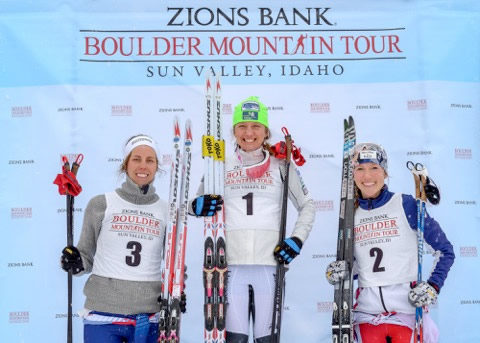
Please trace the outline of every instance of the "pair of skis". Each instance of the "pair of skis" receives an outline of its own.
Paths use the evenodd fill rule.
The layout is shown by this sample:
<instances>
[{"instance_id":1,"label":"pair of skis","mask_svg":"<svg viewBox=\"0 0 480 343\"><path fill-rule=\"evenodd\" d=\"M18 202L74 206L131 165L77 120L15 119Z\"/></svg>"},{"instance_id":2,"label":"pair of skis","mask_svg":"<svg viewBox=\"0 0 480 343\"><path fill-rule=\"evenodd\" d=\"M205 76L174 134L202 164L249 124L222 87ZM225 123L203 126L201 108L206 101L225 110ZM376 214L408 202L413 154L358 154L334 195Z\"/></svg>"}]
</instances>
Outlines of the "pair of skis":
<instances>
[{"instance_id":1,"label":"pair of skis","mask_svg":"<svg viewBox=\"0 0 480 343\"><path fill-rule=\"evenodd\" d=\"M422 282L422 272L424 244L424 229L426 213L426 206L427 198L432 204L437 205L440 200L440 194L435 184L432 184L429 178L427 169L420 163L414 163L408 160L407 164L407 168L411 170L414 177L415 187L415 193L417 208L417 250L418 258L417 283ZM415 315L414 342L417 343L423 343L423 307L417 307Z\"/></svg>"},{"instance_id":2,"label":"pair of skis","mask_svg":"<svg viewBox=\"0 0 480 343\"><path fill-rule=\"evenodd\" d=\"M205 217L204 224L204 263L203 268L204 294L204 343L226 343L225 319L227 302L226 295L227 273L226 250L224 210L223 205L221 210L217 211L213 217ZM221 84L218 74L214 79L209 72L206 79L205 132L202 138L202 155L205 164L204 183L204 193L224 196L225 143L223 138Z\"/></svg>"},{"instance_id":3,"label":"pair of skis","mask_svg":"<svg viewBox=\"0 0 480 343\"><path fill-rule=\"evenodd\" d=\"M181 135L178 117L174 117L173 149L170 180L169 209L169 218L165 235L165 244L162 263L162 289L159 325L159 343L175 343L180 341L180 334L181 304L184 285L185 259L187 231L188 194L191 165L191 150L192 142L191 121L187 120L185 124L183 147L183 154L181 150Z\"/></svg>"},{"instance_id":4,"label":"pair of skis","mask_svg":"<svg viewBox=\"0 0 480 343\"><path fill-rule=\"evenodd\" d=\"M354 192L353 165L352 161L356 139L355 127L353 117L344 120L344 134L343 157L340 208L338 237L337 244L337 261L346 261L347 274L346 277L335 285L334 292L334 296L332 322L332 339L333 343L353 343L353 337L352 309L353 299L353 276L352 270L353 266L354 220Z\"/></svg>"}]
</instances>

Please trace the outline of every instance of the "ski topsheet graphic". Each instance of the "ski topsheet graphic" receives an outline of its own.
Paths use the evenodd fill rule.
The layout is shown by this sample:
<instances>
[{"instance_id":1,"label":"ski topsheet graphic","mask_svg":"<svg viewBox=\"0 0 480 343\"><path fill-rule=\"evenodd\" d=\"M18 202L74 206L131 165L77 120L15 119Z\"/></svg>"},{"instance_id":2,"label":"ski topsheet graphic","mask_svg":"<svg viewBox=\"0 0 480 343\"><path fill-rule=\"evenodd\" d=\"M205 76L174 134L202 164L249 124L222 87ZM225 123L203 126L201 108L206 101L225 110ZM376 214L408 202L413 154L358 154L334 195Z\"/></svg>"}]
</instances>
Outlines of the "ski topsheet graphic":
<instances>
[{"instance_id":1,"label":"ski topsheet graphic","mask_svg":"<svg viewBox=\"0 0 480 343\"><path fill-rule=\"evenodd\" d=\"M212 217L205 217L204 226L204 266L203 273L205 297L204 313L205 317L204 334L205 342L225 343L226 337L225 325L226 305L226 295L227 273L225 237L224 208L220 210ZM224 180L225 146L223 138L221 87L220 79L207 73L205 95L205 130L202 139L202 155L205 164L204 183L204 193L224 196Z\"/></svg>"},{"instance_id":2,"label":"ski topsheet graphic","mask_svg":"<svg viewBox=\"0 0 480 343\"><path fill-rule=\"evenodd\" d=\"M178 117L174 118L174 132L169 201L169 215L165 237L164 254L162 264L162 290L159 329L159 342L166 343L180 342L180 324L181 314L180 305L183 300L186 243L187 233L187 219L188 199L189 181L191 165L191 148L192 144L191 121L187 119L185 126L183 148L183 154L181 150L181 138Z\"/></svg>"}]
</instances>

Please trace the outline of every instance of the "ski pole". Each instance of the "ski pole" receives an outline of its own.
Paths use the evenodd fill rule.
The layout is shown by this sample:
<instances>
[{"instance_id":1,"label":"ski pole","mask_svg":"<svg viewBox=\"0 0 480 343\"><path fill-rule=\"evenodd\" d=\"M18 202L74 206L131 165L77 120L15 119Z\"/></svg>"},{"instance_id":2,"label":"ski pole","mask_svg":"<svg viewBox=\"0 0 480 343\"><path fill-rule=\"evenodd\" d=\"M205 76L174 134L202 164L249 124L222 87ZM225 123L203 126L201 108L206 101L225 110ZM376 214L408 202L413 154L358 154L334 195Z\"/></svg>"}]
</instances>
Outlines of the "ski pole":
<instances>
[{"instance_id":1,"label":"ski pole","mask_svg":"<svg viewBox=\"0 0 480 343\"><path fill-rule=\"evenodd\" d=\"M271 343L280 343L282 306L283 308L285 268L284 264L277 262L276 273L274 303L271 331ZM283 179L283 186L282 201L281 216L279 238L279 244L284 241L286 234L287 211L289 172L292 149L292 141L291 136L286 128L284 126L281 131L284 133L286 146L286 150L285 173Z\"/></svg>"},{"instance_id":2,"label":"ski pole","mask_svg":"<svg viewBox=\"0 0 480 343\"><path fill-rule=\"evenodd\" d=\"M417 256L418 260L417 277L417 284L422 281L423 248L424 238L424 225L426 209L426 202L427 200L425 191L425 187L427 175L426 168L424 168L422 164L418 163L415 164L409 160L407 163L407 168L411 170L413 174L415 183L415 193L417 208ZM423 343L423 309L421 306L416 308L415 317L414 340L415 343Z\"/></svg>"}]
</instances>

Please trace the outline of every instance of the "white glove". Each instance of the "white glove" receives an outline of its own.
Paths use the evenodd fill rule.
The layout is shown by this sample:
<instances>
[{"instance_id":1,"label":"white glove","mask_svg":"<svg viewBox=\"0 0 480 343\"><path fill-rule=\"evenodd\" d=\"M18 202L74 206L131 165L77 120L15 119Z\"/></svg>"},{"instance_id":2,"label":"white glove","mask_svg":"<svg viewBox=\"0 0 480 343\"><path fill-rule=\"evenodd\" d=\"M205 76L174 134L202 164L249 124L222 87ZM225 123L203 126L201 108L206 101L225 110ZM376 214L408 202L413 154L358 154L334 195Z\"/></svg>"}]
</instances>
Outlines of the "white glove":
<instances>
[{"instance_id":1,"label":"white glove","mask_svg":"<svg viewBox=\"0 0 480 343\"><path fill-rule=\"evenodd\" d=\"M344 280L347 274L347 265L346 261L342 260L340 261L334 261L330 263L327 267L326 274L326 278L329 283L333 285L341 281L342 280Z\"/></svg>"},{"instance_id":2,"label":"white glove","mask_svg":"<svg viewBox=\"0 0 480 343\"><path fill-rule=\"evenodd\" d=\"M436 302L438 296L438 292L433 286L426 282L422 281L414 286L408 293L408 299L411 305L415 307L420 307L432 304Z\"/></svg>"}]
</instances>

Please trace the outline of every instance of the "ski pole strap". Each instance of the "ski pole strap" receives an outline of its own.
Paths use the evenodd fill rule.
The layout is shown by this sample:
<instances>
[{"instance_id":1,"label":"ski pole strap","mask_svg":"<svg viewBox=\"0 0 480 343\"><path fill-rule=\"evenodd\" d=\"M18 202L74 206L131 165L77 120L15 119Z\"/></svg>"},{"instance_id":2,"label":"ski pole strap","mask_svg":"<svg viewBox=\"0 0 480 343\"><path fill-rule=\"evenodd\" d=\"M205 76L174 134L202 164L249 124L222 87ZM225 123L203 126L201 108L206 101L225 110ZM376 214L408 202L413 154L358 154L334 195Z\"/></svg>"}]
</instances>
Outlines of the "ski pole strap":
<instances>
[{"instance_id":1,"label":"ski pole strap","mask_svg":"<svg viewBox=\"0 0 480 343\"><path fill-rule=\"evenodd\" d=\"M81 163L83 160L84 156L83 154L79 154L76 159L74 163L73 162L72 167L71 169L72 173L76 176Z\"/></svg>"},{"instance_id":2,"label":"ski pole strap","mask_svg":"<svg viewBox=\"0 0 480 343\"><path fill-rule=\"evenodd\" d=\"M72 166L72 170L70 170L70 165L67 157L65 156L62 157L63 164L62 169L62 173L57 175L53 183L59 186L59 194L64 195L70 195L75 196L79 195L82 190L81 186L78 182L76 176L76 172L77 172L81 162L83 161L83 155L79 154L76 160Z\"/></svg>"},{"instance_id":3,"label":"ski pole strap","mask_svg":"<svg viewBox=\"0 0 480 343\"><path fill-rule=\"evenodd\" d=\"M285 141L281 141L270 147L270 152L278 159L286 159L287 155L287 146ZM294 141L292 139L291 144L291 157L297 166L302 166L306 162L305 158L301 153L301 149L294 145ZM283 126L282 131L286 137L291 137L289 134L287 129Z\"/></svg>"}]
</instances>

